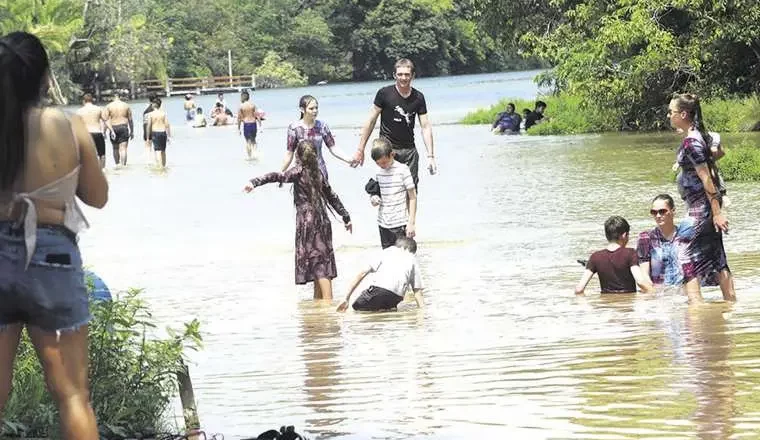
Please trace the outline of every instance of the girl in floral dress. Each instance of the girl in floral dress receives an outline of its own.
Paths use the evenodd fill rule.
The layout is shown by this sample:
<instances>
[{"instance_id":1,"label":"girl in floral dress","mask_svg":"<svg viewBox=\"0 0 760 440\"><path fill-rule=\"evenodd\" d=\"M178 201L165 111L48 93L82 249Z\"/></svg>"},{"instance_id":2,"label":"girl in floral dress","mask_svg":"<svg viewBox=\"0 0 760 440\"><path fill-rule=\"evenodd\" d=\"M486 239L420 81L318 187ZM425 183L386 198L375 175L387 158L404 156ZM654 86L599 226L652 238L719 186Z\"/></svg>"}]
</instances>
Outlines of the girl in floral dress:
<instances>
[{"instance_id":1,"label":"girl in floral dress","mask_svg":"<svg viewBox=\"0 0 760 440\"><path fill-rule=\"evenodd\" d=\"M282 167L282 172L286 171L292 162L296 148L300 141L306 139L311 141L315 148L317 155L319 168L326 180L328 175L323 155L322 148L323 145L327 146L333 156L350 165L352 164L352 159L341 151L336 147L334 138L327 124L323 121L316 119L318 114L318 102L312 95L303 95L299 101L299 107L301 114L299 120L289 125L287 133L287 150Z\"/></svg>"},{"instance_id":2,"label":"girl in floral dress","mask_svg":"<svg viewBox=\"0 0 760 440\"><path fill-rule=\"evenodd\" d=\"M296 147L297 165L283 173L273 172L250 180L243 190L250 193L256 187L270 183L293 183L293 195L296 212L295 259L295 281L298 285L314 281L314 299L332 300L332 289L331 280L337 276L337 271L332 242L332 230L328 210L332 210L342 217L346 230L352 231L350 215L321 172L316 148L311 140L301 140Z\"/></svg>"}]
</instances>

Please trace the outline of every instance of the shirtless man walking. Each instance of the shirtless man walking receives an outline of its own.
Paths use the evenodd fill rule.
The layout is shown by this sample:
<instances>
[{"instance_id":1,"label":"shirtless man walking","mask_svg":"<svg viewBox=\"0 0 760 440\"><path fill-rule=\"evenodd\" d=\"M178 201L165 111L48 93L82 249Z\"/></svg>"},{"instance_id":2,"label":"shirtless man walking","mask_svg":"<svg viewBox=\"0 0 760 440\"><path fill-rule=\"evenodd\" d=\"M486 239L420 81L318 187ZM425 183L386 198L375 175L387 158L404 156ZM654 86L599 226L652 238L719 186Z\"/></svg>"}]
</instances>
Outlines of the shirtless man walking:
<instances>
[{"instance_id":1,"label":"shirtless man walking","mask_svg":"<svg viewBox=\"0 0 760 440\"><path fill-rule=\"evenodd\" d=\"M105 168L106 161L105 154L105 136L106 128L104 116L102 108L93 104L93 96L88 93L83 96L83 106L76 112L83 120L94 142L96 148L97 154L101 168Z\"/></svg>"},{"instance_id":2,"label":"shirtless man walking","mask_svg":"<svg viewBox=\"0 0 760 440\"><path fill-rule=\"evenodd\" d=\"M246 143L246 149L249 160L252 160L256 147L257 123L258 123L257 109L254 103L250 99L249 93L245 91L241 93L241 104L238 115L238 131L244 136ZM244 129L241 132L241 123Z\"/></svg>"},{"instance_id":3,"label":"shirtless man walking","mask_svg":"<svg viewBox=\"0 0 760 440\"><path fill-rule=\"evenodd\" d=\"M134 133L132 114L130 106L121 100L118 91L113 96L113 101L106 106L104 113L106 124L110 132L110 136L113 149L114 159L117 165L127 166L127 149L129 140L133 139Z\"/></svg>"},{"instance_id":4,"label":"shirtless man walking","mask_svg":"<svg viewBox=\"0 0 760 440\"><path fill-rule=\"evenodd\" d=\"M166 168L166 148L168 139L171 134L170 127L166 113L161 107L161 98L156 98L152 103L154 110L148 114L147 127L147 133L152 142L155 154L156 165L162 168Z\"/></svg>"}]
</instances>

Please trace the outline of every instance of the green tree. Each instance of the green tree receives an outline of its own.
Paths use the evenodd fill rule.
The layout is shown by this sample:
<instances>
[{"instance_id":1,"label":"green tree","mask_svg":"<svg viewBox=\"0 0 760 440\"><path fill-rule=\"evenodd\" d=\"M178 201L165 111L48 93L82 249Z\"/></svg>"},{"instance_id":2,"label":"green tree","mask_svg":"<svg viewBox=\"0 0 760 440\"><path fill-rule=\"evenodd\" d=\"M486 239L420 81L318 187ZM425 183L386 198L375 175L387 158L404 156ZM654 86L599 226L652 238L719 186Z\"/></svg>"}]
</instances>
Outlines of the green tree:
<instances>
[{"instance_id":1,"label":"green tree","mask_svg":"<svg viewBox=\"0 0 760 440\"><path fill-rule=\"evenodd\" d=\"M283 86L287 87L302 86L307 84L306 78L296 69L294 65L284 60L274 51L270 51L266 56L263 63L257 68L255 72L258 83L265 87L279 87Z\"/></svg>"},{"instance_id":2,"label":"green tree","mask_svg":"<svg viewBox=\"0 0 760 440\"><path fill-rule=\"evenodd\" d=\"M83 4L82 0L5 0L0 2L0 36L15 31L24 31L36 35L47 48L51 61L50 89L55 102L66 103L66 99L58 81L58 73L62 71L67 74L63 61L77 31L81 29L83 22L81 15L81 9Z\"/></svg>"},{"instance_id":3,"label":"green tree","mask_svg":"<svg viewBox=\"0 0 760 440\"><path fill-rule=\"evenodd\" d=\"M753 0L668 0L616 0L605 2L594 0L518 0L500 3L495 0L486 0L476 9L486 22L493 24L492 31L499 38L510 39L523 53L540 57L556 67L544 79L554 84L557 90L581 96L587 106L598 106L614 114L621 127L656 128L662 125L668 98L675 92L695 92L707 98L749 94L758 91L760 79L760 4Z\"/></svg>"}]
</instances>

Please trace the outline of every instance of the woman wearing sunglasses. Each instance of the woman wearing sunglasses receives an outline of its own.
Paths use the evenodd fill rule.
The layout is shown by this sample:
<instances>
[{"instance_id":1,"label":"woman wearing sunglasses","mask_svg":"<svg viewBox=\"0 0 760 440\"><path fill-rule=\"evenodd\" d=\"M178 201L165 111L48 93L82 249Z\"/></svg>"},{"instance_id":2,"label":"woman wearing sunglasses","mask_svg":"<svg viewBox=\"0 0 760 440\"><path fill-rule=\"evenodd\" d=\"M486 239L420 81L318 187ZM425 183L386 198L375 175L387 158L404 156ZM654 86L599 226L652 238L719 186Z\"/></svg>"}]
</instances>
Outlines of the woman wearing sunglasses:
<instances>
[{"instance_id":1,"label":"woman wearing sunglasses","mask_svg":"<svg viewBox=\"0 0 760 440\"><path fill-rule=\"evenodd\" d=\"M668 114L671 125L686 135L677 152L677 162L680 168L677 180L679 192L686 204L687 214L694 222L694 236L685 248L683 257L684 265L685 289L691 301L702 302L700 285L720 285L725 301L735 301L733 278L728 265L722 239L724 232L728 232L728 220L722 212L723 204L719 181L714 163L718 156L711 151L712 138L705 128L699 98L693 94L681 94L671 100Z\"/></svg>"},{"instance_id":2,"label":"woman wearing sunglasses","mask_svg":"<svg viewBox=\"0 0 760 440\"><path fill-rule=\"evenodd\" d=\"M675 212L674 199L668 194L658 194L652 202L650 212L657 226L651 230L639 233L637 245L637 252L641 269L655 286L682 286L685 281L684 273L689 271L685 257L688 244L694 237L694 221L688 217L682 220L677 225L674 221Z\"/></svg>"}]
</instances>

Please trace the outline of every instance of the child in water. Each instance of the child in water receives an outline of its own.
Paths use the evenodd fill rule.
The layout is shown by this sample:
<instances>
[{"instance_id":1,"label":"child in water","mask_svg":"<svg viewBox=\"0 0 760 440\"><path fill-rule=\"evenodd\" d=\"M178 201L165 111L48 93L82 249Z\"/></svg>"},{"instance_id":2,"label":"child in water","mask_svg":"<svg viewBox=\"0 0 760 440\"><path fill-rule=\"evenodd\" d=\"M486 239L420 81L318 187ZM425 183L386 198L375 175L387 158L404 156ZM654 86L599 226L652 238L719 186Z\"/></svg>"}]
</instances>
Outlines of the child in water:
<instances>
[{"instance_id":1,"label":"child in water","mask_svg":"<svg viewBox=\"0 0 760 440\"><path fill-rule=\"evenodd\" d=\"M366 266L355 278L344 301L340 304L337 310L342 313L347 310L351 296L356 288L369 273L374 273L371 285L357 298L353 305L353 309L359 311L372 311L393 310L401 302L408 287L412 288L418 308L423 306L421 274L416 258L417 244L412 238L401 237L396 240L395 246L384 249L379 257Z\"/></svg>"},{"instance_id":2,"label":"child in water","mask_svg":"<svg viewBox=\"0 0 760 440\"><path fill-rule=\"evenodd\" d=\"M609 244L606 248L593 253L586 264L586 268L575 290L575 295L583 295L585 288L595 273L598 273L601 290L601 293L635 293L638 285L646 294L654 291L653 287L641 271L636 250L626 247L629 240L630 227L627 221L619 216L612 216L604 224L605 234Z\"/></svg>"},{"instance_id":3,"label":"child in water","mask_svg":"<svg viewBox=\"0 0 760 440\"><path fill-rule=\"evenodd\" d=\"M196 110L196 114L193 123L193 127L196 128L206 127L207 126L207 122L203 114L203 110L200 106Z\"/></svg>"}]
</instances>

